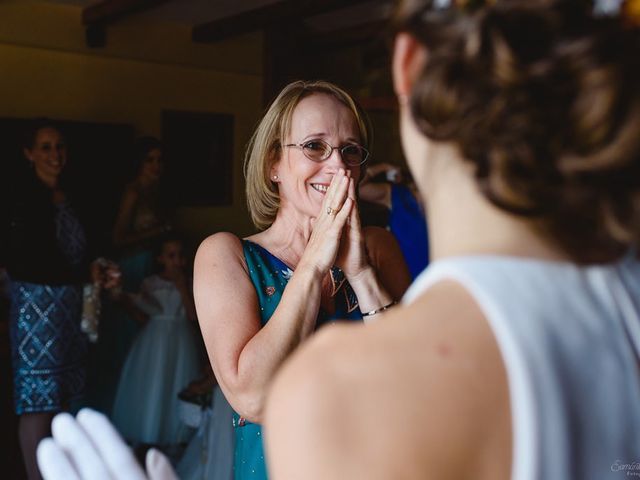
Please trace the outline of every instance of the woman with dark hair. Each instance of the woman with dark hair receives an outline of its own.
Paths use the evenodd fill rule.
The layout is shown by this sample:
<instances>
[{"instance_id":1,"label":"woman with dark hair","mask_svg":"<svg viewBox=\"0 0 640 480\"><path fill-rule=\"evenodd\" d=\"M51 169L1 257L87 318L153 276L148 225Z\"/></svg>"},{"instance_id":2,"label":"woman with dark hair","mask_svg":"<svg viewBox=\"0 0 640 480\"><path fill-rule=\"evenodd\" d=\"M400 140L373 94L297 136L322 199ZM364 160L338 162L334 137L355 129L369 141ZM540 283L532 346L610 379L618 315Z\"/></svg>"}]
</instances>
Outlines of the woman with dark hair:
<instances>
[{"instance_id":1,"label":"woman with dark hair","mask_svg":"<svg viewBox=\"0 0 640 480\"><path fill-rule=\"evenodd\" d=\"M160 199L160 183L163 171L162 145L159 139L149 136L136 138L131 154L133 178L125 187L120 203L113 230L112 240L118 256L118 263L122 273L122 286L124 292L132 294L138 292L143 280L154 272L154 256L152 252L155 242L161 239L162 234L170 230ZM105 303L102 314L105 318L100 332L101 340L92 355L89 384L89 405L107 413L111 412L122 366L133 342L140 330L140 326L146 324L147 316L138 309L134 308L126 300L116 303Z\"/></svg>"},{"instance_id":2,"label":"woman with dark hair","mask_svg":"<svg viewBox=\"0 0 640 480\"><path fill-rule=\"evenodd\" d=\"M271 475L279 479L365 478L370 479L616 479L637 469L640 449L640 267L636 255L640 240L640 35L637 20L627 16L632 2L596 2L565 0L438 1L408 0L399 3L393 65L394 86L399 99L401 136L407 160L427 208L432 263L414 282L401 305L367 328L339 326L323 330L293 355L273 383L265 413L265 443Z\"/></svg>"},{"instance_id":3,"label":"woman with dark hair","mask_svg":"<svg viewBox=\"0 0 640 480\"><path fill-rule=\"evenodd\" d=\"M158 238L170 228L160 201L160 182L163 171L162 144L156 137L145 136L138 138L135 142L133 150L133 167L135 174L134 178L125 188L120 204L113 231L113 240L114 246L122 251L121 267L123 271L123 285L126 291L136 291L144 278L151 273L153 265L153 258L150 247L152 241Z\"/></svg>"},{"instance_id":4,"label":"woman with dark hair","mask_svg":"<svg viewBox=\"0 0 640 480\"><path fill-rule=\"evenodd\" d=\"M55 413L69 408L84 395L87 340L80 327L82 304L82 283L89 280L110 288L115 285L113 265L106 272L97 261L90 266L85 232L74 211L61 181L61 175L67 162L67 151L64 137L56 123L45 118L32 122L23 150L30 169L9 185L6 193L0 236L2 262L10 276L10 320L15 409L19 417L19 436L29 479L40 478L35 459L35 449L40 440L49 434L51 419Z\"/></svg>"}]
</instances>

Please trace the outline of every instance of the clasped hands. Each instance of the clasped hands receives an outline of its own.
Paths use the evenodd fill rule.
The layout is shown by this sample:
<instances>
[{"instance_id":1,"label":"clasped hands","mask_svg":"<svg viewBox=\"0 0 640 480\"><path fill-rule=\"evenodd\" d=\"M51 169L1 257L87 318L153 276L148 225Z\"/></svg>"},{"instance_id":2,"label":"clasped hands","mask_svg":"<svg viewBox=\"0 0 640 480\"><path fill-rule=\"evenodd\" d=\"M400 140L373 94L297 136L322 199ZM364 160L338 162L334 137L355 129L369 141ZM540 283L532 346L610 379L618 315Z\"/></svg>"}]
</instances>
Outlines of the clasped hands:
<instances>
[{"instance_id":1,"label":"clasped hands","mask_svg":"<svg viewBox=\"0 0 640 480\"><path fill-rule=\"evenodd\" d=\"M334 176L327 191L320 211L314 222L311 234L300 263L312 265L323 273L327 271L334 265L338 266L344 272L347 279L358 276L361 272L369 267L359 216L355 191L355 181L348 172L343 169L339 169Z\"/></svg>"}]
</instances>

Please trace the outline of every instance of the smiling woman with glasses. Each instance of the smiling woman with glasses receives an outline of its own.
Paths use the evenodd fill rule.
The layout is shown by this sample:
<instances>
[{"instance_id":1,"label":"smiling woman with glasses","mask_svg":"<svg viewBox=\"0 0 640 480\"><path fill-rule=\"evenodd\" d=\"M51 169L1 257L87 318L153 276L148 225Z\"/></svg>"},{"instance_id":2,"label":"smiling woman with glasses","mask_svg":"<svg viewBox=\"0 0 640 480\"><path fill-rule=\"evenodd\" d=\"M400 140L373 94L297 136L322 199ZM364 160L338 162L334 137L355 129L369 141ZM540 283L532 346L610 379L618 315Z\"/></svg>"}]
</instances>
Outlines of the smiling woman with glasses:
<instances>
[{"instance_id":1,"label":"smiling woman with glasses","mask_svg":"<svg viewBox=\"0 0 640 480\"><path fill-rule=\"evenodd\" d=\"M218 233L205 240L199 249L195 264L194 290L200 324L213 368L222 389L233 408L236 439L235 479L266 478L261 429L263 402L273 375L287 357L320 326L341 318L352 321L373 319L396 302L408 286L410 278L401 253L391 234L379 228L361 229L357 203L357 184L365 168L371 136L364 112L348 94L336 86L325 82L294 82L286 87L275 100L258 126L247 151L245 166L248 205L254 223L261 231L242 240L229 233Z\"/></svg>"}]
</instances>

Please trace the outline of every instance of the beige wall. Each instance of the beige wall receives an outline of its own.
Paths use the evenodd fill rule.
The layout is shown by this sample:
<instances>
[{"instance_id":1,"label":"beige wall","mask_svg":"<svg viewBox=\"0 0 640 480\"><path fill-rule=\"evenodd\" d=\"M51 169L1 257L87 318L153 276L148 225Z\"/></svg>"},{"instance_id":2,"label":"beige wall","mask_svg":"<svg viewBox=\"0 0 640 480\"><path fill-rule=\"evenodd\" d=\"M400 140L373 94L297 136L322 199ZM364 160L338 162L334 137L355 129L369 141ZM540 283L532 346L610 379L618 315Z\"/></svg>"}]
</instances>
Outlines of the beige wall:
<instances>
[{"instance_id":1,"label":"beige wall","mask_svg":"<svg viewBox=\"0 0 640 480\"><path fill-rule=\"evenodd\" d=\"M0 43L40 47L50 50L68 51L98 56L126 58L158 63L194 66L227 72L262 74L261 33L240 36L212 44L199 44L191 41L191 27L186 25L148 20L143 13L132 15L107 28L106 44L105 48L88 48L85 43L85 30L81 20L82 9L78 6L29 0L0 0Z\"/></svg>"},{"instance_id":2,"label":"beige wall","mask_svg":"<svg viewBox=\"0 0 640 480\"><path fill-rule=\"evenodd\" d=\"M83 40L76 42L69 33L82 34L78 15L80 10L74 7L31 4L31 14L11 2L0 7L0 116L27 118L41 115L70 120L125 123L132 124L138 133L160 135L161 113L164 109L234 114L234 189L233 206L226 208L185 208L176 212L175 222L195 241L217 230L230 230L242 235L252 230L244 203L242 168L242 152L262 109L262 78L259 72L261 49L259 38L250 46L245 41L234 42L208 50L206 46L196 46L191 50L179 41L172 47L162 48L162 42L172 45L167 38L184 28L170 25L148 27L147 46L155 45L145 60L144 49L134 38L144 36L144 27L133 28L130 24L109 31L109 38L117 37L118 41L105 51L92 52L84 47ZM132 45L130 51L125 48L128 34ZM207 50L213 57L195 60L207 56ZM50 22L44 20L48 14Z\"/></svg>"}]
</instances>

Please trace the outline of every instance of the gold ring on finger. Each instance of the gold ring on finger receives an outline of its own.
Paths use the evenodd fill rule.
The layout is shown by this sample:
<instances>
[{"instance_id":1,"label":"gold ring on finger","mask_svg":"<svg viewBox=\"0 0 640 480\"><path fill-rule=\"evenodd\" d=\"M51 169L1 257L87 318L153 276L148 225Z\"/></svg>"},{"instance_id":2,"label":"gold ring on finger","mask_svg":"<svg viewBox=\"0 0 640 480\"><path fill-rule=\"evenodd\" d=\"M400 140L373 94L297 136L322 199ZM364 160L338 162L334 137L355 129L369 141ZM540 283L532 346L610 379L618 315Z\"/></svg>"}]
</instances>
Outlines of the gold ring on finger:
<instances>
[{"instance_id":1,"label":"gold ring on finger","mask_svg":"<svg viewBox=\"0 0 640 480\"><path fill-rule=\"evenodd\" d=\"M328 215L334 215L336 214L338 210L328 206L326 211Z\"/></svg>"}]
</instances>

